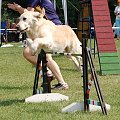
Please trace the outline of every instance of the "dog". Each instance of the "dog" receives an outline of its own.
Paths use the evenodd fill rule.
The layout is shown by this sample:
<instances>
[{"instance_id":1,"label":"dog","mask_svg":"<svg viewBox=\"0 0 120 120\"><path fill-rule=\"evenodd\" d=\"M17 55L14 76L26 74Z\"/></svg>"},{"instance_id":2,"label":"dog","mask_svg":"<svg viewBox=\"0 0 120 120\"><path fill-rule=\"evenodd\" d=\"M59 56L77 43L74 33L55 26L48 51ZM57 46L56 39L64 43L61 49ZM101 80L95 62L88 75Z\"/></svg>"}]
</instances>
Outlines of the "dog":
<instances>
[{"instance_id":1,"label":"dog","mask_svg":"<svg viewBox=\"0 0 120 120\"><path fill-rule=\"evenodd\" d=\"M48 48L48 49L53 51L54 52L58 52L63 53L63 52L67 53L78 54L82 54L82 50L81 43L74 32L70 26L66 25L56 25L51 21L44 18L45 13L45 9L42 9L41 12L26 11L18 18L20 19L18 25L17 23L17 28L22 32L26 32L28 37L26 41L27 41L28 46L29 46L32 53L33 54L35 54L36 53L38 49L43 49ZM71 58L73 62L74 62L78 69L82 69L82 57L80 56L75 56L77 57L70 55L69 54L69 58Z\"/></svg>"}]
</instances>

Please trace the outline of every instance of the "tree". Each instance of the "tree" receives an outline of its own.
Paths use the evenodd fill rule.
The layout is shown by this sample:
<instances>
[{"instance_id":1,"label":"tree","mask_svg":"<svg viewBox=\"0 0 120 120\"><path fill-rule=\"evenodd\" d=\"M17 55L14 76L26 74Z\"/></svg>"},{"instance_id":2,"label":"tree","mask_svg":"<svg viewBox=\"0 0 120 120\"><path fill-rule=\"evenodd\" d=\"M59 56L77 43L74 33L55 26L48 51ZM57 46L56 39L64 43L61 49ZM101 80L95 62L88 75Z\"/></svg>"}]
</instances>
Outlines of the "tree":
<instances>
[{"instance_id":1,"label":"tree","mask_svg":"<svg viewBox=\"0 0 120 120\"><path fill-rule=\"evenodd\" d=\"M71 27L75 27L77 26L77 22L78 16L80 13L80 1L82 0L67 0L68 2L68 22ZM16 12L7 8L6 4L8 3L12 3L15 2L19 4L24 7L26 7L28 0L4 0L2 3L2 21L7 20L5 19L10 19L12 21L18 17L19 17L19 14ZM108 2L110 10L111 20L113 24L114 22L115 17L114 14L114 10L116 3L117 5L117 0L108 0ZM57 12L59 16L61 21L64 22L64 18L63 13L62 5L61 1L63 0L56 0L57 4Z\"/></svg>"},{"instance_id":2,"label":"tree","mask_svg":"<svg viewBox=\"0 0 120 120\"><path fill-rule=\"evenodd\" d=\"M108 2L110 13L112 25L115 21L115 19L114 10L117 4L117 0L108 0Z\"/></svg>"},{"instance_id":3,"label":"tree","mask_svg":"<svg viewBox=\"0 0 120 120\"><path fill-rule=\"evenodd\" d=\"M27 3L27 0L6 0L2 1L1 15L1 17L2 21L6 21L4 20L8 19L13 22L15 19L19 17L19 13L17 13L17 12L12 10L7 7L8 2L9 3L13 3L14 2L24 7L26 7Z\"/></svg>"}]
</instances>

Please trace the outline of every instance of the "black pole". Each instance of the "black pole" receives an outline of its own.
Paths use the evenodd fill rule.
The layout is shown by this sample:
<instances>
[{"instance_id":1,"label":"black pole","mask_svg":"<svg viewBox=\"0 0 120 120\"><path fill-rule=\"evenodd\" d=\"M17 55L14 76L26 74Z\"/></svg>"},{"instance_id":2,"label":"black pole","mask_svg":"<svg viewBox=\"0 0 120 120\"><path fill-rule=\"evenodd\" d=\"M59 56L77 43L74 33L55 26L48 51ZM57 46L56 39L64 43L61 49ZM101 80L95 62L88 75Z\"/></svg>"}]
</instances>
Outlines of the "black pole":
<instances>
[{"instance_id":1,"label":"black pole","mask_svg":"<svg viewBox=\"0 0 120 120\"><path fill-rule=\"evenodd\" d=\"M102 92L101 92L98 80L96 71L95 70L92 57L92 54L89 48L87 51L89 64L90 66L91 72L93 77L94 83L96 90L98 98L99 99L102 111L103 114L107 115L107 111L106 107L102 94Z\"/></svg>"},{"instance_id":2,"label":"black pole","mask_svg":"<svg viewBox=\"0 0 120 120\"><path fill-rule=\"evenodd\" d=\"M41 50L41 54L42 62L42 66L43 80L43 93L51 93L51 89L50 82L48 79L47 72L47 65L46 54L44 50L42 48Z\"/></svg>"},{"instance_id":3,"label":"black pole","mask_svg":"<svg viewBox=\"0 0 120 120\"><path fill-rule=\"evenodd\" d=\"M39 53L38 56L36 68L36 70L34 82L33 91L33 95L37 94L38 83L40 70L41 62L41 53Z\"/></svg>"},{"instance_id":4,"label":"black pole","mask_svg":"<svg viewBox=\"0 0 120 120\"><path fill-rule=\"evenodd\" d=\"M86 40L87 42L86 38L86 34L82 34L82 50L83 64L83 81L84 95L84 111L90 110L89 109L89 104L87 103L87 99L89 99L89 94L87 94L88 86L88 65L87 56L87 52L86 47L87 43Z\"/></svg>"}]
</instances>

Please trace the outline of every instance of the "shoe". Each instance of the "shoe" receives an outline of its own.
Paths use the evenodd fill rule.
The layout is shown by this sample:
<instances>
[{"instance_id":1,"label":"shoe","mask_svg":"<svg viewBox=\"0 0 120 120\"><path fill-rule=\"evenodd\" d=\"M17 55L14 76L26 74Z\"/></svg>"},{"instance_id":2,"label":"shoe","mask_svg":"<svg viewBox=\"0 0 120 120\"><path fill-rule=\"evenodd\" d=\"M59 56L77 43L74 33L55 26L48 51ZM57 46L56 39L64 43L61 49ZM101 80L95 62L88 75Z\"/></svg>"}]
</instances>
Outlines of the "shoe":
<instances>
[{"instance_id":1,"label":"shoe","mask_svg":"<svg viewBox=\"0 0 120 120\"><path fill-rule=\"evenodd\" d=\"M61 84L63 83L59 83L54 85L52 86L54 86L53 89L66 90L69 88L67 83Z\"/></svg>"}]
</instances>

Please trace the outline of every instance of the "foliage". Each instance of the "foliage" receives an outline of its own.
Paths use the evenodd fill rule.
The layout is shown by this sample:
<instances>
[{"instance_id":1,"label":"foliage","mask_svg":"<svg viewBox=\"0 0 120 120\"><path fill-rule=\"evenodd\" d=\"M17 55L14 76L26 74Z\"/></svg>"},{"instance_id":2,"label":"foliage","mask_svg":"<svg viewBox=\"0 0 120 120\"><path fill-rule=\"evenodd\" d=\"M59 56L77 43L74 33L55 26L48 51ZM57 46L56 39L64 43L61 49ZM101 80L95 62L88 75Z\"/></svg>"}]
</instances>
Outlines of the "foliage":
<instances>
[{"instance_id":1,"label":"foliage","mask_svg":"<svg viewBox=\"0 0 120 120\"><path fill-rule=\"evenodd\" d=\"M2 6L1 13L1 17L2 21L4 21L8 19L11 21L15 21L13 20L18 17L18 13L8 8L7 5L8 3L12 3L14 1L10 0L4 0L6 1L2 1ZM13 18L13 16L14 16L14 17Z\"/></svg>"},{"instance_id":2,"label":"foliage","mask_svg":"<svg viewBox=\"0 0 120 120\"><path fill-rule=\"evenodd\" d=\"M116 1L112 0L108 0L110 1L108 2L110 13L112 25L115 21L115 19L114 10L117 4Z\"/></svg>"},{"instance_id":3,"label":"foliage","mask_svg":"<svg viewBox=\"0 0 120 120\"><path fill-rule=\"evenodd\" d=\"M8 19L12 22L14 22L15 19L19 17L19 13L17 13L17 12L12 10L7 7L7 4L10 3L14 3L14 2L24 7L26 7L27 1L28 0L6 0L2 1L2 11L1 9L2 13L1 11L2 16L0 17L2 17L2 21L6 21L4 20Z\"/></svg>"},{"instance_id":4,"label":"foliage","mask_svg":"<svg viewBox=\"0 0 120 120\"><path fill-rule=\"evenodd\" d=\"M77 22L79 14L80 14L80 11L77 11L81 9L80 6L80 0L67 0L68 2L68 22L71 27L75 27L77 26ZM9 20L14 21L14 19L16 19L19 15L18 13L7 8L6 4L9 3L15 2L19 4L24 7L26 7L28 0L4 0L2 3L2 19L3 21L7 19L11 19ZM61 21L64 23L64 18L62 6L62 2L61 1L63 0L56 0L57 4L57 12L59 16ZM108 0L110 10L111 18L112 23L114 23L115 16L114 15L114 10L116 3L116 1L112 0Z\"/></svg>"}]
</instances>

